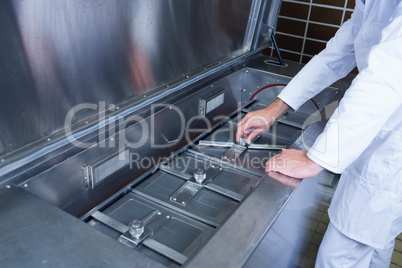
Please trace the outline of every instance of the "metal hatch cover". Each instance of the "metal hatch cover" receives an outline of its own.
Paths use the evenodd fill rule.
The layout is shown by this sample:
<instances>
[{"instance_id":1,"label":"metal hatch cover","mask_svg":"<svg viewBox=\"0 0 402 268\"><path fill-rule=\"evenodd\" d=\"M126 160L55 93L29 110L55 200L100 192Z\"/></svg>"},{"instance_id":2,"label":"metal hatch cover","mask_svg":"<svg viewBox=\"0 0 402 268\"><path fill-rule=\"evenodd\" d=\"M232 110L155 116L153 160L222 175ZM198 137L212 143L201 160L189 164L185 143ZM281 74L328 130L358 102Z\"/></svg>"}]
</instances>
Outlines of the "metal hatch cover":
<instances>
[{"instance_id":1,"label":"metal hatch cover","mask_svg":"<svg viewBox=\"0 0 402 268\"><path fill-rule=\"evenodd\" d=\"M132 248L146 255L156 259L162 263L169 266L176 263L181 265L187 260L189 256L193 255L200 245L203 245L211 235L214 230L214 228L153 202L134 193L129 193L121 198L101 212L97 211L91 215L92 219L88 223L95 228L117 239ZM148 232L140 235L138 240L128 232L128 227L133 220L137 220L142 221ZM108 227L115 230L114 231L107 228Z\"/></svg>"},{"instance_id":2,"label":"metal hatch cover","mask_svg":"<svg viewBox=\"0 0 402 268\"><path fill-rule=\"evenodd\" d=\"M94 105L110 105L122 109L128 104L141 104L145 99L173 91L175 86L192 83L255 53L269 44L269 40L265 39L259 26L262 21L276 21L279 8L273 1L260 0L192 1L178 0L174 1L156 0L149 1L137 0L120 2L88 0L71 3L67 0L46 0L36 3L10 0L1 2L0 8L4 22L0 30L6 53L3 68L2 85L10 85L12 90L1 89L2 106L10 112L0 114L0 120L8 125L7 130L0 128L0 137L8 137L0 149L0 156L8 160L7 155L23 153L22 147L35 146L46 146L48 139L54 140L62 135L66 116L70 109L85 102ZM99 111L91 108L76 113L72 122L76 128L93 123ZM18 74L22 80L17 83L11 78ZM65 16L54 16L59 10L63 10ZM12 69L4 67L11 62L16 63ZM41 155L33 148L36 158Z\"/></svg>"}]
</instances>

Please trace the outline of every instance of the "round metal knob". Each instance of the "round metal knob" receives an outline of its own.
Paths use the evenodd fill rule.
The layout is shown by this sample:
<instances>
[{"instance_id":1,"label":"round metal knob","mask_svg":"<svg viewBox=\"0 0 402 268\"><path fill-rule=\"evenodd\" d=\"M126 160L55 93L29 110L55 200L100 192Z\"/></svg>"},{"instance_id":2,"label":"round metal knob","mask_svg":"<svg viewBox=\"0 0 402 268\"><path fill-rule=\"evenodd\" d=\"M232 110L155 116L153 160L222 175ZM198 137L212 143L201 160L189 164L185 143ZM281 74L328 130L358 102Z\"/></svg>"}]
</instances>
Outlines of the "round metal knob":
<instances>
[{"instance_id":1,"label":"round metal knob","mask_svg":"<svg viewBox=\"0 0 402 268\"><path fill-rule=\"evenodd\" d=\"M139 239L142 234L143 234L144 230L144 225L142 221L134 220L130 222L128 228L129 226L129 233L135 238Z\"/></svg>"},{"instance_id":2,"label":"round metal knob","mask_svg":"<svg viewBox=\"0 0 402 268\"><path fill-rule=\"evenodd\" d=\"M196 181L196 182L201 183L205 180L206 176L206 172L201 168L197 168L199 169L195 170L193 175Z\"/></svg>"},{"instance_id":3,"label":"round metal knob","mask_svg":"<svg viewBox=\"0 0 402 268\"><path fill-rule=\"evenodd\" d=\"M241 146L246 146L247 144L248 135L246 134L244 134L241 138L240 136L239 143Z\"/></svg>"}]
</instances>

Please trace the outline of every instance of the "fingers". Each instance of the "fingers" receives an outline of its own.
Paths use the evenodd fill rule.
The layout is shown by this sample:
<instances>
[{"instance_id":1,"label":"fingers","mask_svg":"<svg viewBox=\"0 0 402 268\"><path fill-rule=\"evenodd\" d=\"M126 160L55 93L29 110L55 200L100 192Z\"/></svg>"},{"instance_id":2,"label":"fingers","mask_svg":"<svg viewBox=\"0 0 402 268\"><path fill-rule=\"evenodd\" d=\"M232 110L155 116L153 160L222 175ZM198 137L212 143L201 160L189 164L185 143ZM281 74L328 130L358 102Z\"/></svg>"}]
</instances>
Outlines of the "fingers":
<instances>
[{"instance_id":1,"label":"fingers","mask_svg":"<svg viewBox=\"0 0 402 268\"><path fill-rule=\"evenodd\" d=\"M265 170L267 173L272 171L281 173L288 176L296 178L309 178L314 177L320 173L324 169L307 157L307 151L303 150L288 149L284 149L282 152L272 157L266 162L266 166Z\"/></svg>"},{"instance_id":2,"label":"fingers","mask_svg":"<svg viewBox=\"0 0 402 268\"><path fill-rule=\"evenodd\" d=\"M246 126L249 125L249 119L251 119L253 113L249 113L238 123L237 128L236 137L236 141L240 141L239 140L247 130Z\"/></svg>"},{"instance_id":3,"label":"fingers","mask_svg":"<svg viewBox=\"0 0 402 268\"><path fill-rule=\"evenodd\" d=\"M286 111L292 108L280 99L278 97L275 101L265 108L263 109L248 113L238 124L237 127L236 137L236 141L238 141L244 133L248 133L252 132L251 129L259 129L263 130L267 129L278 117ZM251 142L252 139L248 139L248 143ZM257 136L253 134L253 137Z\"/></svg>"},{"instance_id":4,"label":"fingers","mask_svg":"<svg viewBox=\"0 0 402 268\"><path fill-rule=\"evenodd\" d=\"M292 154L299 150L289 149L282 149L281 153L278 154L272 157L266 162L266 166L265 171L266 173L271 172L278 172L282 174L294 177L292 173L292 168L289 164L289 161L293 160L292 159Z\"/></svg>"},{"instance_id":5,"label":"fingers","mask_svg":"<svg viewBox=\"0 0 402 268\"><path fill-rule=\"evenodd\" d=\"M254 129L248 136L247 143L250 144L251 144L252 140L258 135L262 133L265 130L263 129Z\"/></svg>"},{"instance_id":6,"label":"fingers","mask_svg":"<svg viewBox=\"0 0 402 268\"><path fill-rule=\"evenodd\" d=\"M266 166L265 171L267 173L272 171L277 172L284 174L285 174L284 171L286 167L286 159L287 158L283 157L282 153L281 153L272 157L266 162Z\"/></svg>"},{"instance_id":7,"label":"fingers","mask_svg":"<svg viewBox=\"0 0 402 268\"><path fill-rule=\"evenodd\" d=\"M236 138L237 142L241 138L244 133L249 134L252 136L248 138L248 143L250 143L253 138L264 131L265 130L270 126L270 121L264 116L259 113L252 112L252 113L247 114L239 123L237 127Z\"/></svg>"}]
</instances>

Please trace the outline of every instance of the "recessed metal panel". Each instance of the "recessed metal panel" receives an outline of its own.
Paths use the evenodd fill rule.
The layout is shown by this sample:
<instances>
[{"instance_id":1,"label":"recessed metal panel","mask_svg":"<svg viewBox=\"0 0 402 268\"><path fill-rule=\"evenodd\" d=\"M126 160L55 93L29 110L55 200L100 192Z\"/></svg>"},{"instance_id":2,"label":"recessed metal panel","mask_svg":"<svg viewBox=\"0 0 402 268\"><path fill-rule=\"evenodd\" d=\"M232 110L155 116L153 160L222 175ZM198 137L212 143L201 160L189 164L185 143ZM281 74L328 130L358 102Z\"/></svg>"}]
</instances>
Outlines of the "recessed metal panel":
<instances>
[{"instance_id":1,"label":"recessed metal panel","mask_svg":"<svg viewBox=\"0 0 402 268\"><path fill-rule=\"evenodd\" d=\"M93 219L89 223L98 230L117 239L114 231L109 229L113 229L117 224L126 226L130 221L135 220L143 221L148 233L142 239L136 240L124 229L119 228L121 234L119 241L152 258L166 264L171 264L175 263L182 264L200 248L207 240L211 235L214 230L212 227L192 219L144 198L133 193L129 193L101 212L97 212L93 214ZM96 214L105 215L103 218ZM114 221L114 224L110 224L109 221ZM111 220L107 220L108 216Z\"/></svg>"},{"instance_id":2,"label":"recessed metal panel","mask_svg":"<svg viewBox=\"0 0 402 268\"><path fill-rule=\"evenodd\" d=\"M206 177L202 184L206 188L231 198L237 201L241 201L260 181L260 176L256 176L234 168L233 166L225 161L219 161L213 160L201 155L187 153L183 153L164 165L163 166L163 170L167 172L175 171L177 175L188 174L193 174L198 169L204 169ZM190 178L189 180L195 181Z\"/></svg>"},{"instance_id":3,"label":"recessed metal panel","mask_svg":"<svg viewBox=\"0 0 402 268\"><path fill-rule=\"evenodd\" d=\"M156 202L188 215L213 226L217 226L234 210L238 203L238 202L230 198L205 188L199 189L195 195L191 197L185 205L172 201L171 197L180 190L182 186L186 184L186 180L174 176L162 171L158 171L152 176L136 187L133 191Z\"/></svg>"}]
</instances>

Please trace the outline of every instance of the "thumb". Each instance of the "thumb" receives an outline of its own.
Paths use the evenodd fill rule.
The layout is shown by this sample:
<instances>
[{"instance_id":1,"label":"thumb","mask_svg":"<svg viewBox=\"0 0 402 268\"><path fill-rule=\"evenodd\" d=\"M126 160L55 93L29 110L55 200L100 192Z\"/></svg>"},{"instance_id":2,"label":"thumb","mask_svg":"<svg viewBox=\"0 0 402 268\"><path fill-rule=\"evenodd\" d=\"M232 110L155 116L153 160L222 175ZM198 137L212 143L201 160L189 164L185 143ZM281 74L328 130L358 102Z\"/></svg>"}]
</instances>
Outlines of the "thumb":
<instances>
[{"instance_id":1,"label":"thumb","mask_svg":"<svg viewBox=\"0 0 402 268\"><path fill-rule=\"evenodd\" d=\"M248 136L247 143L250 144L251 144L252 141L255 137L263 132L263 129L255 129L255 130L251 132Z\"/></svg>"}]
</instances>

